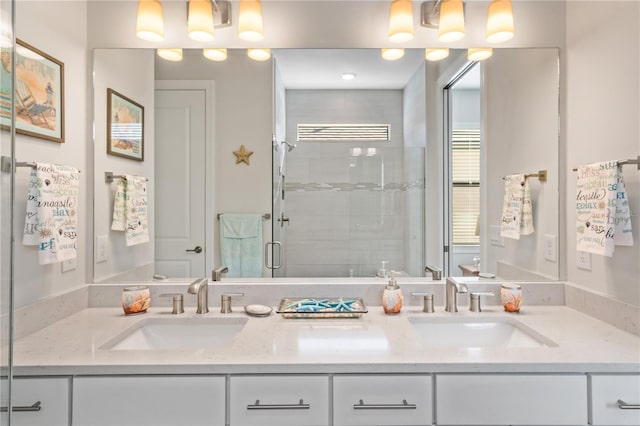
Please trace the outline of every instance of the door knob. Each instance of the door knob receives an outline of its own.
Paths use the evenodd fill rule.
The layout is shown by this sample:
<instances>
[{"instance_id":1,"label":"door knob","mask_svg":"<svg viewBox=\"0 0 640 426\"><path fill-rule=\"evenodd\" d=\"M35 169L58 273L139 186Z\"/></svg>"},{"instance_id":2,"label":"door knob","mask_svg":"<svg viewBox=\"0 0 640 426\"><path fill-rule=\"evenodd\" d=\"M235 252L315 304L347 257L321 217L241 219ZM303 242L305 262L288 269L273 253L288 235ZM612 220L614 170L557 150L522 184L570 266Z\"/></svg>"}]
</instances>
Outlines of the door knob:
<instances>
[{"instance_id":1,"label":"door knob","mask_svg":"<svg viewBox=\"0 0 640 426\"><path fill-rule=\"evenodd\" d=\"M194 252L198 254L202 252L203 250L201 246L197 246L193 249L187 249L186 252Z\"/></svg>"}]
</instances>

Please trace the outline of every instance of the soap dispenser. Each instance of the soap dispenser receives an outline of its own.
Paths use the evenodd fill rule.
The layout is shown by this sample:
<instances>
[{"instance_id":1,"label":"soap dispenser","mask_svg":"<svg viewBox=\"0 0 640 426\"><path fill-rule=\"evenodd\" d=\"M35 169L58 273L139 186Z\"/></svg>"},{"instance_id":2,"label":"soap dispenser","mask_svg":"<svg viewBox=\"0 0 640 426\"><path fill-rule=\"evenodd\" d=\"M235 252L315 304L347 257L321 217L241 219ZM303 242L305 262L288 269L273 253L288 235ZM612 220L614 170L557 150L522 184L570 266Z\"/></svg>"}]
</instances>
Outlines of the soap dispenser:
<instances>
[{"instance_id":1,"label":"soap dispenser","mask_svg":"<svg viewBox=\"0 0 640 426\"><path fill-rule=\"evenodd\" d=\"M390 277L388 284L385 288L383 293L382 302L383 309L386 314L394 314L399 313L402 307L403 303L403 295L395 277L398 273L392 270L389 275Z\"/></svg>"}]
</instances>

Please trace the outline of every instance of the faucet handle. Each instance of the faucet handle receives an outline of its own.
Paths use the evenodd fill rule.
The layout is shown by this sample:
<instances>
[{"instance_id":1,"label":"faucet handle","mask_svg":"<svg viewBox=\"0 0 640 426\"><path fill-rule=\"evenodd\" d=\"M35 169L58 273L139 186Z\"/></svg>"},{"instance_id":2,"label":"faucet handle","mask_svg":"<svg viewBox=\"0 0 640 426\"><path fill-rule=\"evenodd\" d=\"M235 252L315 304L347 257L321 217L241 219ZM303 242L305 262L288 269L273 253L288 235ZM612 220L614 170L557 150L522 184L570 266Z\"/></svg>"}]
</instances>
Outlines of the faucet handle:
<instances>
[{"instance_id":1,"label":"faucet handle","mask_svg":"<svg viewBox=\"0 0 640 426\"><path fill-rule=\"evenodd\" d=\"M434 311L434 303L433 294L428 292L412 292L411 295L416 296L423 296L423 312L429 313L433 313Z\"/></svg>"},{"instance_id":2,"label":"faucet handle","mask_svg":"<svg viewBox=\"0 0 640 426\"><path fill-rule=\"evenodd\" d=\"M166 294L160 294L159 297L171 297L172 299L172 314L180 314L184 313L183 296L182 294L178 293L168 293Z\"/></svg>"},{"instance_id":3,"label":"faucet handle","mask_svg":"<svg viewBox=\"0 0 640 426\"><path fill-rule=\"evenodd\" d=\"M470 303L469 307L470 311L475 312L480 312L482 311L481 306L481 296L494 296L495 294L491 292L471 292L470 295Z\"/></svg>"},{"instance_id":4,"label":"faucet handle","mask_svg":"<svg viewBox=\"0 0 640 426\"><path fill-rule=\"evenodd\" d=\"M244 296L244 293L238 292L234 293L222 293L221 298L221 308L220 312L224 314L231 313L232 311L231 300L232 302L232 297L239 297Z\"/></svg>"}]
</instances>

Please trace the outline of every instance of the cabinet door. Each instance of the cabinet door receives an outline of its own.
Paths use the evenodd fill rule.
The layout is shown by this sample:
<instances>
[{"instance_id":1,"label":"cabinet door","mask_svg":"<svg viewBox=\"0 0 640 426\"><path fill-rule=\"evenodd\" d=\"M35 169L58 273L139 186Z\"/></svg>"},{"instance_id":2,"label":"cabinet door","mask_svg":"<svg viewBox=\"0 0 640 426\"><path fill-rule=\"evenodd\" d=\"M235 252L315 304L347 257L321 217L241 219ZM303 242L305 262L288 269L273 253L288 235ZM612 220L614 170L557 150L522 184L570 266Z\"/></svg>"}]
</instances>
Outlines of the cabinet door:
<instances>
[{"instance_id":1,"label":"cabinet door","mask_svg":"<svg viewBox=\"0 0 640 426\"><path fill-rule=\"evenodd\" d=\"M235 376L230 378L230 426L269 426L273 425L282 426L323 426L328 425L329 413L328 399L329 389L327 376Z\"/></svg>"},{"instance_id":2,"label":"cabinet door","mask_svg":"<svg viewBox=\"0 0 640 426\"><path fill-rule=\"evenodd\" d=\"M225 377L198 376L106 376L104 377L84 377L74 378L73 387L73 422L74 426L217 426L225 426Z\"/></svg>"},{"instance_id":3,"label":"cabinet door","mask_svg":"<svg viewBox=\"0 0 640 426\"><path fill-rule=\"evenodd\" d=\"M586 425L588 417L587 398L587 375L565 375L471 374L436 375L436 424L441 425L489 425L493 426L504 425Z\"/></svg>"},{"instance_id":4,"label":"cabinet door","mask_svg":"<svg viewBox=\"0 0 640 426\"><path fill-rule=\"evenodd\" d=\"M591 377L592 425L640 425L640 375L593 375ZM627 404L618 404L619 400ZM636 407L629 407L631 405Z\"/></svg>"},{"instance_id":5,"label":"cabinet door","mask_svg":"<svg viewBox=\"0 0 640 426\"><path fill-rule=\"evenodd\" d=\"M13 380L12 388L13 410L11 419L14 426L68 426L70 422L70 378L63 377L43 378L20 377ZM32 411L32 406L39 401L39 411ZM1 424L7 424L6 416L4 412ZM22 411L23 407L28 411ZM7 405L3 402L3 406ZM19 407L20 411L16 411Z\"/></svg>"},{"instance_id":6,"label":"cabinet door","mask_svg":"<svg viewBox=\"0 0 640 426\"><path fill-rule=\"evenodd\" d=\"M433 420L432 407L432 377L427 375L412 376L396 375L381 375L377 376L334 376L333 385L334 426L389 426L402 425L406 426L425 425L431 425Z\"/></svg>"}]
</instances>

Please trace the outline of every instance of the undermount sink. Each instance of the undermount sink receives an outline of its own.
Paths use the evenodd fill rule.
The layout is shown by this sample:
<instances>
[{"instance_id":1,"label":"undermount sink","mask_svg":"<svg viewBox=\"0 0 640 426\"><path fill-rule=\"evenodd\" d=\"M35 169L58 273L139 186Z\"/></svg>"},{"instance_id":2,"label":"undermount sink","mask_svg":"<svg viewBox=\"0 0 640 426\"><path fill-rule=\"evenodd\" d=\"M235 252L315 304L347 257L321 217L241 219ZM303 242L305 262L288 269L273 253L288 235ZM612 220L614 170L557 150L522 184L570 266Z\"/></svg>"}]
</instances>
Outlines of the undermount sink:
<instances>
[{"instance_id":1,"label":"undermount sink","mask_svg":"<svg viewBox=\"0 0 640 426\"><path fill-rule=\"evenodd\" d=\"M101 349L116 350L190 350L219 348L231 343L243 328L247 321L247 318L150 318L142 320L113 339L105 344Z\"/></svg>"},{"instance_id":2,"label":"undermount sink","mask_svg":"<svg viewBox=\"0 0 640 426\"><path fill-rule=\"evenodd\" d=\"M429 346L451 348L509 348L554 347L558 345L515 319L498 317L490 318L440 318L410 317L409 321L414 329Z\"/></svg>"}]
</instances>

